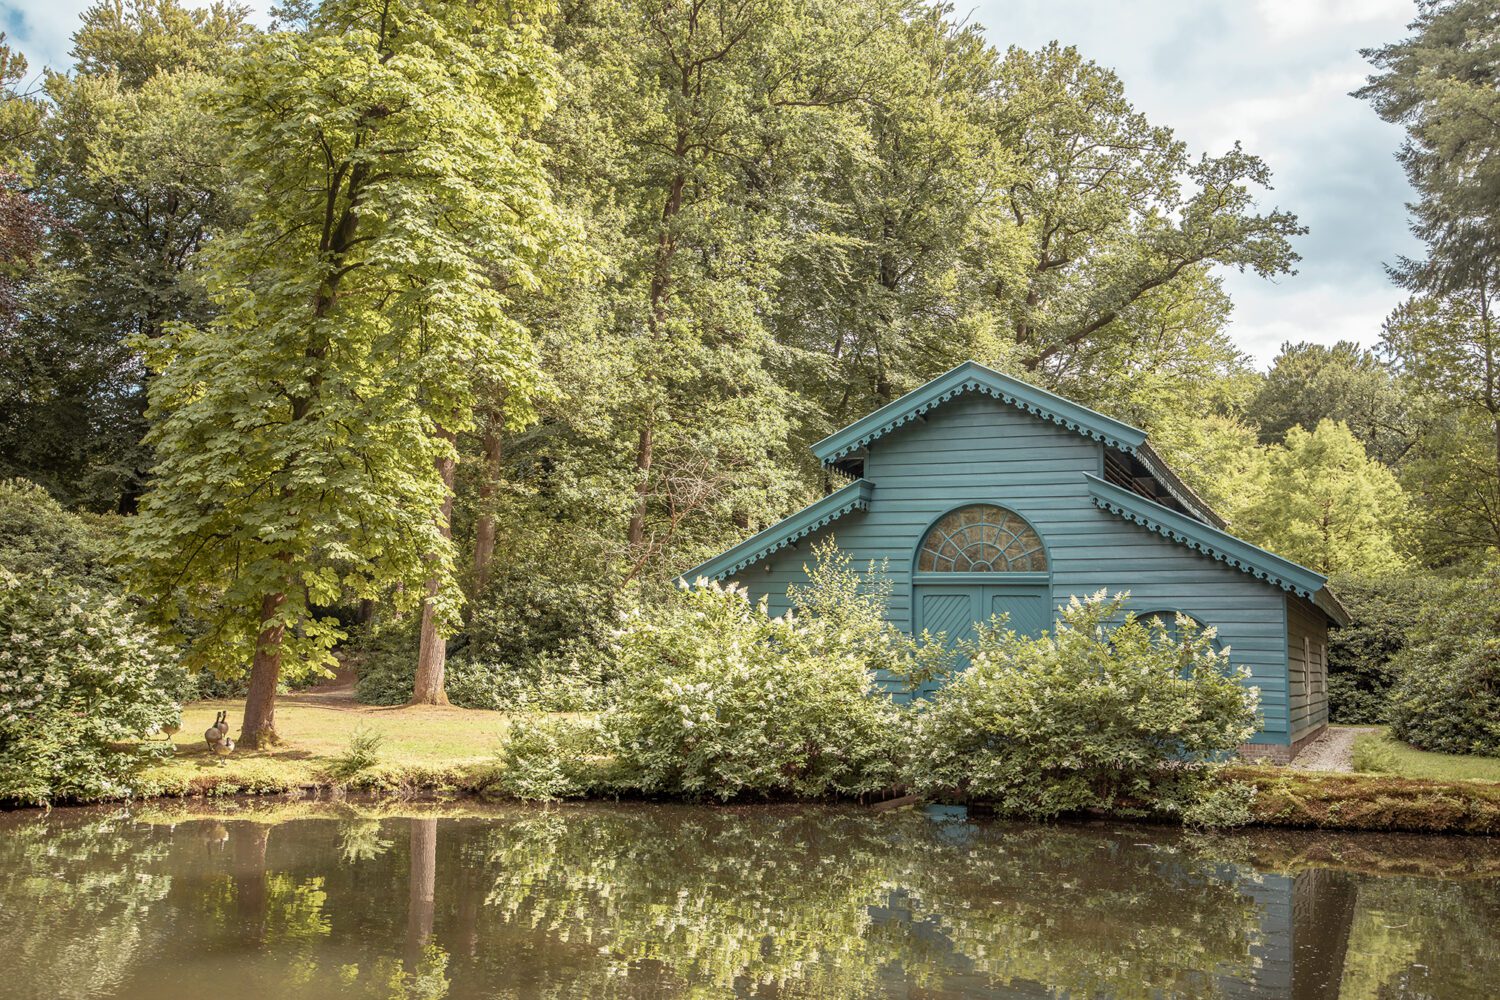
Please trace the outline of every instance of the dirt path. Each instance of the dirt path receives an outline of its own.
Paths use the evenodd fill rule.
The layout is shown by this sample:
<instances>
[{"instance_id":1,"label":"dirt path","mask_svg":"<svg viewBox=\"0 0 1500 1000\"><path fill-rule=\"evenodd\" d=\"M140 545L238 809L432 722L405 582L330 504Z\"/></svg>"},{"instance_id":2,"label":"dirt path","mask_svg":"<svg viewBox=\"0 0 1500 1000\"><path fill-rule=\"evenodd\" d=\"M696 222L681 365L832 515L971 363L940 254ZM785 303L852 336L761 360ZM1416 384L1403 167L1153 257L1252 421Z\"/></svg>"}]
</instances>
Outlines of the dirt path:
<instances>
[{"instance_id":1,"label":"dirt path","mask_svg":"<svg viewBox=\"0 0 1500 1000\"><path fill-rule=\"evenodd\" d=\"M346 661L341 661L335 672L335 676L318 684L298 692L282 695L281 699L296 699L309 703L321 703L326 705L345 704L352 706L356 704L354 693L357 677L354 667Z\"/></svg>"},{"instance_id":2,"label":"dirt path","mask_svg":"<svg viewBox=\"0 0 1500 1000\"><path fill-rule=\"evenodd\" d=\"M1289 766L1293 768L1316 771L1353 772L1352 753L1355 740L1358 735L1374 730L1370 727L1330 727L1321 737L1304 748Z\"/></svg>"}]
</instances>

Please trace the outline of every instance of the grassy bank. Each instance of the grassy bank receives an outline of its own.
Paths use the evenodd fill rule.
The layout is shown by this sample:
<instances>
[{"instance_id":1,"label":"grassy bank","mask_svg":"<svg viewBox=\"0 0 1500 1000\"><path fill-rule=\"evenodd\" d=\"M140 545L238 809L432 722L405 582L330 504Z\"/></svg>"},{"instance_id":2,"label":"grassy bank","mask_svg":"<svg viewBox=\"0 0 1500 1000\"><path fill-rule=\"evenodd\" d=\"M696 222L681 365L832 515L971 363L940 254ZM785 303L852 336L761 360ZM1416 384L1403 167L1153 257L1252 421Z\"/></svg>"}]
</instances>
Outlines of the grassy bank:
<instances>
[{"instance_id":1,"label":"grassy bank","mask_svg":"<svg viewBox=\"0 0 1500 1000\"><path fill-rule=\"evenodd\" d=\"M243 704L232 701L205 701L187 705L173 755L143 770L137 786L143 797L285 793L343 785L357 789L439 792L471 792L481 790L494 770L495 751L508 723L504 713L446 707L387 707L359 705L346 695L296 694L278 698L277 728L285 744L267 751L236 750L226 757L213 754L201 736L220 710L226 711L236 732ZM353 774L341 772L341 756L347 752L355 734L377 733L381 740L373 763Z\"/></svg>"},{"instance_id":2,"label":"grassy bank","mask_svg":"<svg viewBox=\"0 0 1500 1000\"><path fill-rule=\"evenodd\" d=\"M305 693L285 696L278 701L277 726L286 743L276 749L215 756L200 735L223 709L237 728L240 702L208 701L188 705L173 755L143 770L136 784L143 798L222 797L236 795L325 795L342 790L368 792L392 800L417 795L491 795L498 772L496 752L510 722L504 713L446 707L382 707L357 705L347 693ZM1393 831L1500 835L1500 784L1470 779L1489 775L1492 761L1423 753L1395 746L1406 774L1335 774L1254 765L1230 769L1228 776L1256 786L1255 821L1258 825L1333 830ZM371 761L351 774L343 761L357 733L378 733L381 742ZM1417 768L1426 768L1431 777L1408 777Z\"/></svg>"},{"instance_id":3,"label":"grassy bank","mask_svg":"<svg viewBox=\"0 0 1500 1000\"><path fill-rule=\"evenodd\" d=\"M1355 770L1361 772L1387 774L1400 777L1439 780L1472 780L1500 782L1500 758L1444 754L1419 750L1392 737L1384 728L1361 734L1356 738L1353 753Z\"/></svg>"}]
</instances>

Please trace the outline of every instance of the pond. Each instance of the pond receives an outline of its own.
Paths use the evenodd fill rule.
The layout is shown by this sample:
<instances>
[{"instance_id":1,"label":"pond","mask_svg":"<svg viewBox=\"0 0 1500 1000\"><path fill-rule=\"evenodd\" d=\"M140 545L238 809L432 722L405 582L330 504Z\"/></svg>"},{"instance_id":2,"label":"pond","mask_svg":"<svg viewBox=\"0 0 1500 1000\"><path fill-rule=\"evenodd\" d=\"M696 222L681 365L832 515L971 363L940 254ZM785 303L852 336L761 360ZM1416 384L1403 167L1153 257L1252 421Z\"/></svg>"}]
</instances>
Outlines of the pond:
<instances>
[{"instance_id":1,"label":"pond","mask_svg":"<svg viewBox=\"0 0 1500 1000\"><path fill-rule=\"evenodd\" d=\"M907 997L1248 997L1380 1000L1500 997L1500 843L1479 839L1355 836L1266 831L1200 837L1165 828L1108 824L1042 826L968 820L956 810L879 814L856 808L718 808L637 804L565 807L383 807L308 803L221 806L211 815L186 805L0 815L0 997L240 998Z\"/></svg>"}]
</instances>

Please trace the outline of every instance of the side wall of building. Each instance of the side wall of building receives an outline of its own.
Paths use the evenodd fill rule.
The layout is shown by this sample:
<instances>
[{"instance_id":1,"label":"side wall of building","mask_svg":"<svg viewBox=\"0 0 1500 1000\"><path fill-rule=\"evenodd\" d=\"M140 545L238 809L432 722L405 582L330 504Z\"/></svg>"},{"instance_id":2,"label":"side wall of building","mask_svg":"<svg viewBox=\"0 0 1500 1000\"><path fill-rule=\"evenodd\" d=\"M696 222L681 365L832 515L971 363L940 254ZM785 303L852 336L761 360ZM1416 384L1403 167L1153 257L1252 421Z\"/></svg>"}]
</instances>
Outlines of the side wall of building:
<instances>
[{"instance_id":1,"label":"side wall of building","mask_svg":"<svg viewBox=\"0 0 1500 1000\"><path fill-rule=\"evenodd\" d=\"M1101 590L1131 592L1130 606L1140 611L1183 611L1218 629L1220 642L1231 648L1233 662L1247 666L1262 693L1263 729L1254 742L1285 745L1290 739L1286 662L1286 603L1282 591L1094 506L1083 473L1102 474L1103 445L984 395L966 394L876 441L870 448L863 475L875 485L869 511L853 513L735 576L754 596L767 595L774 614L787 610L787 585L806 580L802 569L816 540L830 536L861 565L884 562L894 590L889 617L904 630L912 627L911 574L915 550L928 527L943 514L966 503L992 503L1011 508L1034 524L1048 550L1054 605Z\"/></svg>"},{"instance_id":2,"label":"side wall of building","mask_svg":"<svg viewBox=\"0 0 1500 1000\"><path fill-rule=\"evenodd\" d=\"M1288 594L1286 600L1288 620L1288 674L1291 740L1294 745L1316 736L1328 724L1327 663L1327 646L1328 634L1326 617L1307 600Z\"/></svg>"}]
</instances>

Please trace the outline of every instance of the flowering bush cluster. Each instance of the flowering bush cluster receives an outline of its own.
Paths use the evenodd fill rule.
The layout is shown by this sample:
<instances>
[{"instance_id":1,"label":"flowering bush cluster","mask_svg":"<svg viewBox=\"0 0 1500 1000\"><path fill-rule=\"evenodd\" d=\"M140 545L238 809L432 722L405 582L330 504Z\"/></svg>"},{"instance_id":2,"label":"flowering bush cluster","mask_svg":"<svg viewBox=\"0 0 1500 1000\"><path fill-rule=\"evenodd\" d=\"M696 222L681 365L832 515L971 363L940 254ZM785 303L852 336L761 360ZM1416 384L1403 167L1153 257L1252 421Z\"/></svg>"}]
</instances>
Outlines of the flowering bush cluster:
<instances>
[{"instance_id":1,"label":"flowering bush cluster","mask_svg":"<svg viewBox=\"0 0 1500 1000\"><path fill-rule=\"evenodd\" d=\"M973 663L931 698L900 707L877 678L904 680L909 688L953 671L952 655L940 636L915 640L890 626L883 611L887 591L878 573L856 574L847 557L831 547L819 549L808 585L790 590L794 613L773 618L741 588L705 582L626 615L608 650L613 683L605 710L596 717L542 718L516 724L502 753L502 786L524 798L554 798L604 791L715 798L849 796L903 788L930 796L983 799L1014 815L1046 817L1098 808L1117 814L1172 813L1191 823L1223 825L1247 820L1252 789L1221 782L1213 765L1255 732L1258 694L1215 645L1213 632L1182 618L1173 629L1127 615L1123 596L1072 600L1051 634L1024 639L995 621L962 647Z\"/></svg>"},{"instance_id":2,"label":"flowering bush cluster","mask_svg":"<svg viewBox=\"0 0 1500 1000\"><path fill-rule=\"evenodd\" d=\"M128 794L127 778L142 756L158 750L143 743L119 749L114 743L154 734L179 717L179 708L168 693L179 681L166 653L156 647L120 600L43 577L22 579L0 567L0 757L0 799L40 804L57 799L84 800Z\"/></svg>"},{"instance_id":3,"label":"flowering bush cluster","mask_svg":"<svg viewBox=\"0 0 1500 1000\"><path fill-rule=\"evenodd\" d=\"M583 763L609 759L608 783L617 790L726 799L753 796L810 798L870 793L897 783L902 716L871 668L885 666L906 675L933 658L885 621L881 588L861 589L845 555L822 549L809 586L792 594L801 611L772 618L763 604L752 604L743 588L702 581L651 606L627 612L607 651L612 685L608 707L596 723L518 723L506 752L506 784L514 793L544 797L579 794L603 779Z\"/></svg>"},{"instance_id":4,"label":"flowering bush cluster","mask_svg":"<svg viewBox=\"0 0 1500 1000\"><path fill-rule=\"evenodd\" d=\"M817 618L770 617L762 605L752 605L742 589L708 584L686 591L659 612L633 615L618 637L614 653L621 678L614 705L604 719L626 781L643 792L714 796L725 799L751 794L810 797L871 792L896 782L898 714L890 698L877 685L856 639L842 646L827 634L835 629Z\"/></svg>"},{"instance_id":5,"label":"flowering bush cluster","mask_svg":"<svg viewBox=\"0 0 1500 1000\"><path fill-rule=\"evenodd\" d=\"M916 713L906 771L910 788L932 795L959 794L992 801L1008 813L1038 817L1095 809L1118 814L1151 811L1193 815L1192 807L1207 791L1212 764L1246 741L1255 731L1258 690L1246 684L1246 672L1231 668L1228 649L1215 649L1213 629L1200 629L1184 615L1177 622L1178 637L1160 621L1140 622L1124 612L1124 597L1102 593L1069 602L1051 634L1024 639L1001 626L982 627L970 651L973 664Z\"/></svg>"}]
</instances>

